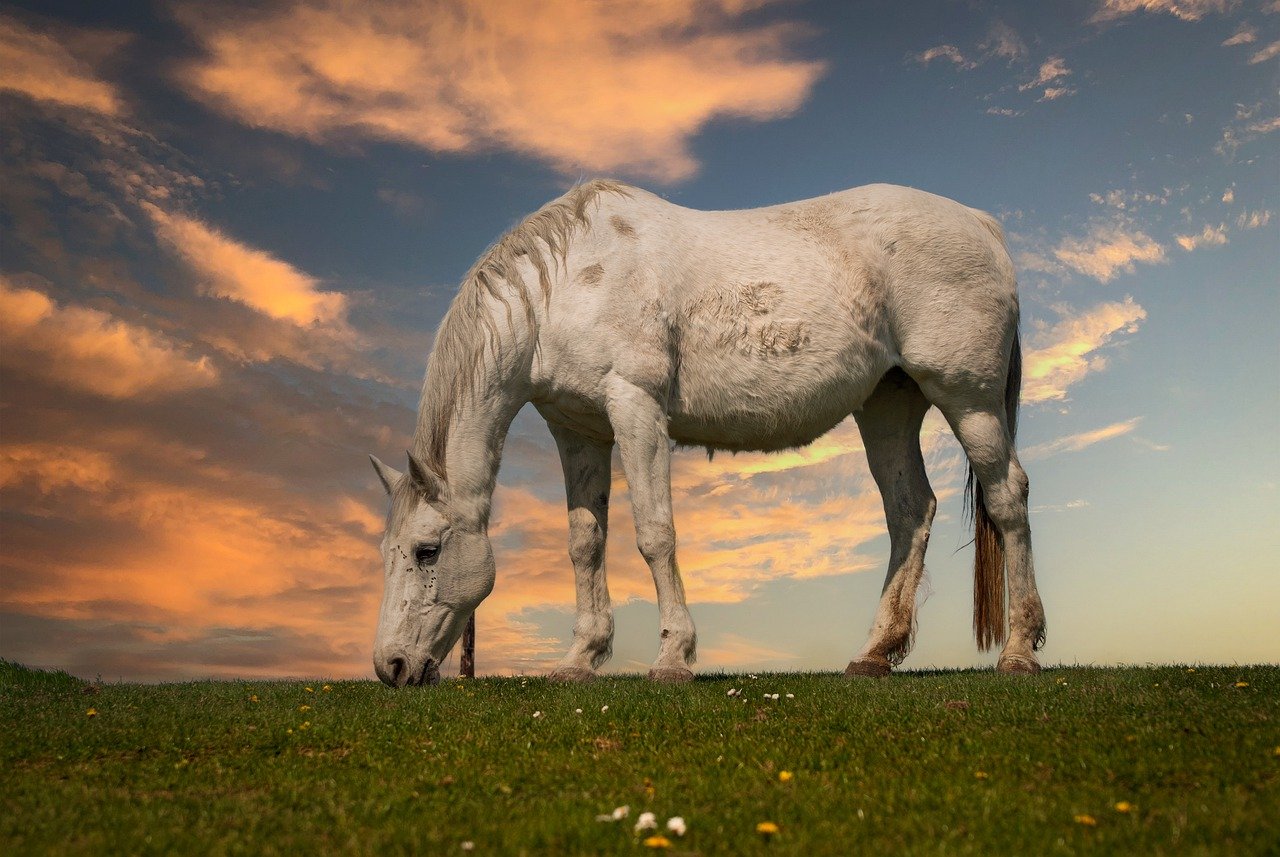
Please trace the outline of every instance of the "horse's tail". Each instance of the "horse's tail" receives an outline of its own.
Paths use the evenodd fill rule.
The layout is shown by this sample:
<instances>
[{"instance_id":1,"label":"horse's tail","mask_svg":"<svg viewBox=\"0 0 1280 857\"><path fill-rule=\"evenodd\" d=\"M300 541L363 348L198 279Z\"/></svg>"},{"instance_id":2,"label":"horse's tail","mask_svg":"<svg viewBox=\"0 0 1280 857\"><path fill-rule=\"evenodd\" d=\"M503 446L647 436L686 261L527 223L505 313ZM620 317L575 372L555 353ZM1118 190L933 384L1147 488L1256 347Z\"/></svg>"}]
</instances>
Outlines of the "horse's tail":
<instances>
[{"instance_id":1,"label":"horse's tail","mask_svg":"<svg viewBox=\"0 0 1280 857\"><path fill-rule=\"evenodd\" d=\"M973 518L975 551L974 574L974 628L979 648L984 651L1004 642L1006 633L1005 606L1005 560L1002 537L988 516L985 506L982 486L969 466L966 484L966 504ZM1019 336L1015 329L1005 389L1005 405L1007 425L1011 444L1015 437L1021 382L1022 357Z\"/></svg>"}]
</instances>

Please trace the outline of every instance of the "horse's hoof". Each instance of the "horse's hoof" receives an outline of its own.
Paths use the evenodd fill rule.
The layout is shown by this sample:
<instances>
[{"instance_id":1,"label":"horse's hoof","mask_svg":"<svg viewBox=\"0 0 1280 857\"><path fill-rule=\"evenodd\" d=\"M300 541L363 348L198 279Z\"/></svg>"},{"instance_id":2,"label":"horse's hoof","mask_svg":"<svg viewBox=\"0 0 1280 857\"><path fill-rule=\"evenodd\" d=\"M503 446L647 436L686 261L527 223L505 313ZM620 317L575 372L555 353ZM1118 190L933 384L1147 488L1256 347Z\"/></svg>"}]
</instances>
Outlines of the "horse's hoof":
<instances>
[{"instance_id":1,"label":"horse's hoof","mask_svg":"<svg viewBox=\"0 0 1280 857\"><path fill-rule=\"evenodd\" d=\"M1030 675L1039 673L1041 668L1034 658L1018 655L1005 655L1000 658L996 668L998 673L1009 675Z\"/></svg>"},{"instance_id":2,"label":"horse's hoof","mask_svg":"<svg viewBox=\"0 0 1280 857\"><path fill-rule=\"evenodd\" d=\"M552 683L585 683L593 681L596 677L594 671L580 667L560 667L553 671L548 678Z\"/></svg>"},{"instance_id":3,"label":"horse's hoof","mask_svg":"<svg viewBox=\"0 0 1280 857\"><path fill-rule=\"evenodd\" d=\"M891 666L887 659L881 658L869 657L858 660L851 661L844 672L845 677L852 678L859 677L882 678L891 674Z\"/></svg>"},{"instance_id":4,"label":"horse's hoof","mask_svg":"<svg viewBox=\"0 0 1280 857\"><path fill-rule=\"evenodd\" d=\"M652 668L648 673L648 680L661 683L684 683L693 681L694 675L688 668L679 668L663 667L661 668Z\"/></svg>"}]
</instances>

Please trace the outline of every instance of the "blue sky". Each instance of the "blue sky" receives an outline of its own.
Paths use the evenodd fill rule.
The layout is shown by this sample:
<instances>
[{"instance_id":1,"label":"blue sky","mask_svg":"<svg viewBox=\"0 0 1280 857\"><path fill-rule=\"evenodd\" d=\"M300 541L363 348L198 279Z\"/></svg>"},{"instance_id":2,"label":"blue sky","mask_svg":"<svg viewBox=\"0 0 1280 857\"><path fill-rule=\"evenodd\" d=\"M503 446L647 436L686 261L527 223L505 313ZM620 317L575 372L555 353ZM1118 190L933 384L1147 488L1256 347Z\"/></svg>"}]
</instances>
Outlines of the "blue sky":
<instances>
[{"instance_id":1,"label":"blue sky","mask_svg":"<svg viewBox=\"0 0 1280 857\"><path fill-rule=\"evenodd\" d=\"M922 188L995 213L1003 222L1021 279L1028 372L1019 439L1031 480L1036 564L1050 626L1045 662L1276 661L1279 468L1270 435L1280 416L1277 383L1280 3L1221 0L1094 0L1064 3L657 1L638 4L423 1L406 5L266 4L249 13L216 4L8 4L0 14L0 415L0 656L91 675L149 680L212 675L370 675L382 497L364 454L393 459L406 445L431 336L465 270L506 228L583 177L612 174L695 208L750 208L883 180ZM874 610L888 550L880 508L850 421L802 455L677 458L675 484L682 564L708 668L839 669L860 645ZM537 672L567 646L573 593L558 463L546 428L529 408L514 423L495 501L498 589L480 611L479 670ZM931 582L910 667L984 665L970 634L970 556L960 518L958 449L934 413L924 427L927 458L940 505L928 559ZM656 651L656 612L619 480L608 553L619 628L612 669L640 670Z\"/></svg>"}]
</instances>

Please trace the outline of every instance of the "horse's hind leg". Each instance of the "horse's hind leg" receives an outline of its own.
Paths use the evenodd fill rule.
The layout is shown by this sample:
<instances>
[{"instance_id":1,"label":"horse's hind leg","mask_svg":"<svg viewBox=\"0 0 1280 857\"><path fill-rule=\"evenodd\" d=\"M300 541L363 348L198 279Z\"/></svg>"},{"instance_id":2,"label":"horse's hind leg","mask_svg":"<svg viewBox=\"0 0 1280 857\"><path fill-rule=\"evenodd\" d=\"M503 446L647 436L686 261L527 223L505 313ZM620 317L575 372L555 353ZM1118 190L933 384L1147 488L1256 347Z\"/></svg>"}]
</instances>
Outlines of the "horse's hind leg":
<instances>
[{"instance_id":1,"label":"horse's hind leg","mask_svg":"<svg viewBox=\"0 0 1280 857\"><path fill-rule=\"evenodd\" d=\"M998 662L999 671L1007 673L1032 673L1040 670L1034 651L1044 642L1045 626L1044 612L1035 582L1028 512L1028 479L1018 460L1010 432L1004 403L993 398L989 402L978 390L950 390L925 384L925 393L943 413L968 457L970 465L983 490L983 503L988 517L999 532L1003 552L1008 598L1008 634Z\"/></svg>"},{"instance_id":2,"label":"horse's hind leg","mask_svg":"<svg viewBox=\"0 0 1280 857\"><path fill-rule=\"evenodd\" d=\"M565 480L569 522L569 552L575 575L576 603L577 608L571 648L550 676L553 681L587 681L595 676L595 669L611 656L614 624L605 570L605 551L611 478L611 443L593 440L548 422L560 454Z\"/></svg>"},{"instance_id":3,"label":"horse's hind leg","mask_svg":"<svg viewBox=\"0 0 1280 857\"><path fill-rule=\"evenodd\" d=\"M922 420L930 405L913 379L896 368L884 377L862 409L854 415L862 436L870 470L881 492L891 541L891 553L882 595L869 638L861 653L851 661L844 673L848 676L884 676L909 653L914 638L915 598L924 570L924 557L936 504L926 473L919 441Z\"/></svg>"}]
</instances>

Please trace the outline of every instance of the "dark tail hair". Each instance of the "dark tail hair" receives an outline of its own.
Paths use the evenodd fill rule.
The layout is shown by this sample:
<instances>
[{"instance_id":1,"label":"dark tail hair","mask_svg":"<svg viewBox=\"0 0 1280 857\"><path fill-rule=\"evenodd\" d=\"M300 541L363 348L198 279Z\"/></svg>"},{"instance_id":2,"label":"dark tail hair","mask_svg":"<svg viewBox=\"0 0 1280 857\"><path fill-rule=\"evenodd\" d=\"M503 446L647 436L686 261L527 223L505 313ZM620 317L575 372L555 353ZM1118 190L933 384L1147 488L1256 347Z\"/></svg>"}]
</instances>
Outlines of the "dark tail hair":
<instances>
[{"instance_id":1,"label":"dark tail hair","mask_svg":"<svg viewBox=\"0 0 1280 857\"><path fill-rule=\"evenodd\" d=\"M984 501L983 490L970 465L967 473L965 504L973 519L975 552L974 573L974 629L979 648L984 651L1004 643L1006 635L1005 576L1005 559L1002 537L988 516ZM1022 357L1019 336L1015 330L1005 388L1005 403L1007 426L1011 443L1016 436L1017 417L1021 383Z\"/></svg>"}]
</instances>

